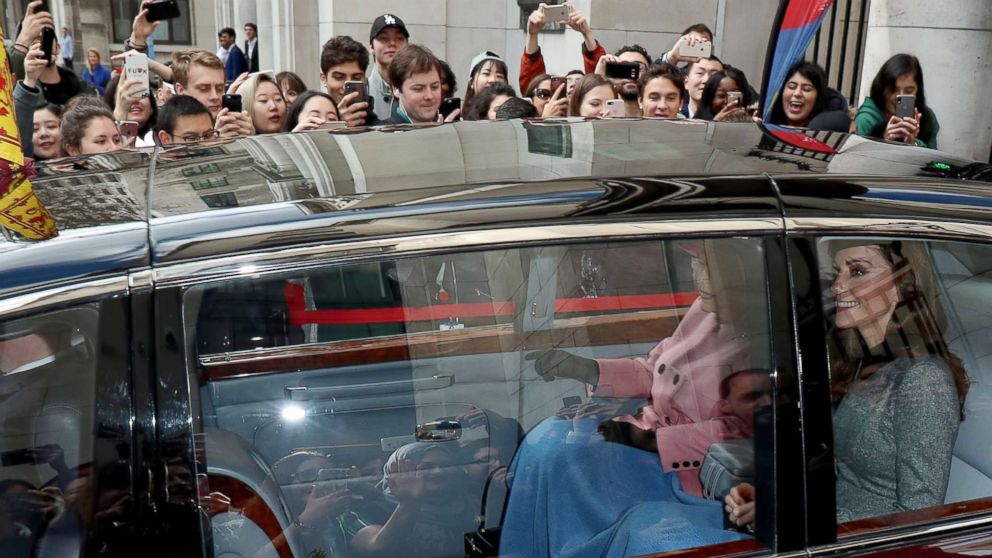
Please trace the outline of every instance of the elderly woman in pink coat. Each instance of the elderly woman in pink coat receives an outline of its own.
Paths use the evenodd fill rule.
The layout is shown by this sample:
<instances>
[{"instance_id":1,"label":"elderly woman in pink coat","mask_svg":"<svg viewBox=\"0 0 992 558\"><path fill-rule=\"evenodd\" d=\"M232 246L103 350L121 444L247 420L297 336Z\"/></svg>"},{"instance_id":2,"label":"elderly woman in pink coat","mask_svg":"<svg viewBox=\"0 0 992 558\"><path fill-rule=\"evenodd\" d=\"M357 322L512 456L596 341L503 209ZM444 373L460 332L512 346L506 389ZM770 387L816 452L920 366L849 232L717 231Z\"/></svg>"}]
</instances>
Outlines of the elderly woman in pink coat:
<instances>
[{"instance_id":1,"label":"elderly woman in pink coat","mask_svg":"<svg viewBox=\"0 0 992 558\"><path fill-rule=\"evenodd\" d=\"M745 393L738 397L736 393L721 395L720 387L733 373L750 368L750 352L742 322L745 273L741 255L724 241L703 241L682 248L692 256L693 278L699 294L673 333L652 349L646 357L627 359L587 359L554 349L528 357L536 359L536 369L545 379L572 378L588 384L592 396L623 398L643 397L648 401L636 415L617 417L614 421L630 423L636 429L634 438L642 449L657 450L664 472L676 472L685 493L701 496L699 469L710 445L725 440L753 437L752 409L741 409L732 404L734 398L749 398L756 408L768 395L753 397L744 382L737 382Z\"/></svg>"}]
</instances>

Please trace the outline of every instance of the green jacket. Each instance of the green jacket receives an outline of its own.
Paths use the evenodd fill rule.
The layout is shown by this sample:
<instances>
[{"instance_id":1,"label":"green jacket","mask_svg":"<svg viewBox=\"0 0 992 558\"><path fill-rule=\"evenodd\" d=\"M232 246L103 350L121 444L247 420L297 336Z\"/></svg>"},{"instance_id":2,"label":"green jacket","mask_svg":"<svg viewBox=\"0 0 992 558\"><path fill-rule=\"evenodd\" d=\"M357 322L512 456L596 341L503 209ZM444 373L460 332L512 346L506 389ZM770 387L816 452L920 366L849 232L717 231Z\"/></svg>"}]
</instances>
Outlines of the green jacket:
<instances>
[{"instance_id":1,"label":"green jacket","mask_svg":"<svg viewBox=\"0 0 992 558\"><path fill-rule=\"evenodd\" d=\"M882 110L868 97L859 109L855 117L856 133L861 136L881 138L887 120ZM939 125L935 113L927 107L924 118L928 118L933 124L933 128L929 137L918 136L915 142L917 146L926 147L937 150L937 143L936 139L939 131Z\"/></svg>"}]
</instances>

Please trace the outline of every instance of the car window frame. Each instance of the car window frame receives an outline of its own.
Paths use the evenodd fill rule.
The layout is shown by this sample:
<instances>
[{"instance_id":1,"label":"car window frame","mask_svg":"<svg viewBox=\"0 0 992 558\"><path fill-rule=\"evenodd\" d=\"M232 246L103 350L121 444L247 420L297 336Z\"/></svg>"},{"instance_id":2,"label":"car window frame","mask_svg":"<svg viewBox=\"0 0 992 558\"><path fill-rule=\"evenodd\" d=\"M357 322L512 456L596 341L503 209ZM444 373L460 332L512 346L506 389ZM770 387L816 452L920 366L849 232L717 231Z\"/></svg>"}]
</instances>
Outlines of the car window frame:
<instances>
[{"instance_id":1,"label":"car window frame","mask_svg":"<svg viewBox=\"0 0 992 558\"><path fill-rule=\"evenodd\" d=\"M895 239L924 242L967 242L988 245L992 235L992 224L972 221L951 222L907 216L903 217L881 218L877 217L799 216L786 218L787 239L796 252L806 254L804 263L793 263L793 280L812 278L811 283L819 289L819 263L817 259L817 245L826 238ZM900 545L907 547L945 533L949 534L982 526L992 526L992 506L954 514L944 513L920 522L855 530L838 537L835 498L835 480L832 471L828 478L821 478L821 483L807 485L807 491L820 491L819 499L810 499L805 513L815 530L811 532L809 550L812 556L854 551L865 551L885 545ZM801 365L811 376L809 385L820 387L804 394L804 422L818 420L829 427L829 437L821 434L810 443L826 444L831 462L833 458L833 429L829 411L831 407L825 338L827 321L818 289L807 301L797 300L798 306L805 309L800 335ZM961 503L953 503L926 509L948 509ZM824 506L827 497L834 505ZM828 486L830 494L825 494Z\"/></svg>"},{"instance_id":2,"label":"car window frame","mask_svg":"<svg viewBox=\"0 0 992 558\"><path fill-rule=\"evenodd\" d=\"M100 304L99 326L95 357L94 385L105 389L94 389L92 442L93 448L92 462L97 472L122 459L127 461L130 469L128 497L132 503L131 510L112 526L104 522L93 521L79 539L88 545L97 544L113 547L116 541L133 541L156 532L155 512L147 491L149 466L142 451L144 444L139 434L142 429L137 418L133 394L135 385L132 325L136 308L132 304L129 275L117 273L33 291L15 291L0 298L0 321L26 318L92 304ZM101 499L100 485L96 485L94 501ZM105 335L111 331L124 333L119 336ZM111 501L118 501L121 497L118 491Z\"/></svg>"},{"instance_id":3,"label":"car window frame","mask_svg":"<svg viewBox=\"0 0 992 558\"><path fill-rule=\"evenodd\" d=\"M775 313L774 322L770 321L769 349L777 372L795 375L797 367L795 341L793 336L791 284L785 265L784 227L781 218L753 218L669 219L641 220L578 224L496 228L481 230L390 237L383 239L350 241L320 246L299 246L259 253L230 255L201 260L171 263L154 269L155 297L160 319L158 326L161 331L180 333L183 329L183 293L190 287L249 275L262 277L326 266L417 255L450 253L463 250L481 251L535 245L623 240L639 241L740 236L760 237L766 254L766 273L770 316ZM776 405L775 449L779 451L774 473L768 476L779 484L771 514L776 524L760 542L766 547L740 549L763 554L798 552L806 547L804 505L794 497L805 493L803 475L787 477L781 472L793 468L802 459L800 439L790 433L799 432L798 412L790 414L788 426L777 417L782 410ZM194 351L184 355L174 350L159 356L157 367L160 381L191 394L197 388L187 383L189 367L198 365ZM195 432L202 432L195 401L193 407L182 409L173 402L175 417L187 412L187 438L192 442ZM697 549L700 555L722 554L732 549L717 546ZM189 338L174 343L193 351ZM163 348L166 340L159 332L158 347ZM782 533L799 533L791 537Z\"/></svg>"}]
</instances>

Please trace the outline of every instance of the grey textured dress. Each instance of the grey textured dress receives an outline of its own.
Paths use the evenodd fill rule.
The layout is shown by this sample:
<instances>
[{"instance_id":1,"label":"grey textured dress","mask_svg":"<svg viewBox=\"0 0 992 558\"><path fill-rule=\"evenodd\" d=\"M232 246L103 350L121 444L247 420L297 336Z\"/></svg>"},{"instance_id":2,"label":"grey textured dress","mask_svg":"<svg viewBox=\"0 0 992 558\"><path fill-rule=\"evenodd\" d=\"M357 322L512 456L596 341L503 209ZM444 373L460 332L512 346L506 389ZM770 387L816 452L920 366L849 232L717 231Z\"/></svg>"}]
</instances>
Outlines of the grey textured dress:
<instances>
[{"instance_id":1,"label":"grey textured dress","mask_svg":"<svg viewBox=\"0 0 992 558\"><path fill-rule=\"evenodd\" d=\"M934 506L943 503L949 474L952 453L959 422L959 402L951 372L942 359L932 357L921 359L900 358L887 364L869 376L856 380L834 412L833 421L836 447L837 499L838 522Z\"/></svg>"}]
</instances>

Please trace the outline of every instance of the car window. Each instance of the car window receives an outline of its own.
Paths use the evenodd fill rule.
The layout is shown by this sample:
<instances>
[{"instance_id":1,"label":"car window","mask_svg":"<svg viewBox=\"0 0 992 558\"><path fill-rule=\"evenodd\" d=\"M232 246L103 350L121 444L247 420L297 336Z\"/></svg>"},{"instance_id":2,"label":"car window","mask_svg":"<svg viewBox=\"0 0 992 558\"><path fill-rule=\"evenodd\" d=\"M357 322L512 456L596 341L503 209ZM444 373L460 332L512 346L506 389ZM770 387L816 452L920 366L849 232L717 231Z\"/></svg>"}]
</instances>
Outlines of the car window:
<instances>
[{"instance_id":1,"label":"car window","mask_svg":"<svg viewBox=\"0 0 992 558\"><path fill-rule=\"evenodd\" d=\"M822 239L818 245L832 389L838 531L842 534L915 523L989 508L992 494L992 460L988 454L987 432L992 423L988 411L985 375L991 371L988 355L992 318L987 302L992 279L992 252L984 245L891 238Z\"/></svg>"},{"instance_id":2,"label":"car window","mask_svg":"<svg viewBox=\"0 0 992 558\"><path fill-rule=\"evenodd\" d=\"M275 275L252 276L189 288L183 296L190 343L199 352L190 364L201 405L198 421L207 445L200 491L217 497L211 512L215 553L237 548L250 555L264 547L302 557L319 551L331 555L463 556L466 535L481 548L498 531L501 553L531 555L536 547L588 555L620 551L635 555L712 544L734 544L760 549L746 523L725 529L723 499L732 488L759 482L754 439L761 423L770 428L772 389L763 244L759 237L698 240L618 242L536 246L343 263Z\"/></svg>"},{"instance_id":3,"label":"car window","mask_svg":"<svg viewBox=\"0 0 992 558\"><path fill-rule=\"evenodd\" d=\"M114 413L97 408L99 364L111 368L108 360L99 360L101 304L95 303L0 322L0 546L3 556L12 558L50 555L54 552L78 551L87 539L98 544L94 534L100 527L126 519L130 483L130 468L126 462L111 459L109 466L97 461L100 438L96 426L98 413ZM124 400L122 410L127 415L128 404ZM114 430L109 420L106 428Z\"/></svg>"}]
</instances>

